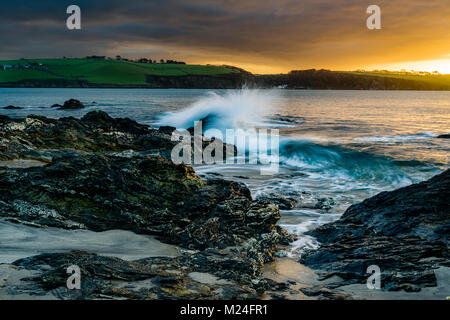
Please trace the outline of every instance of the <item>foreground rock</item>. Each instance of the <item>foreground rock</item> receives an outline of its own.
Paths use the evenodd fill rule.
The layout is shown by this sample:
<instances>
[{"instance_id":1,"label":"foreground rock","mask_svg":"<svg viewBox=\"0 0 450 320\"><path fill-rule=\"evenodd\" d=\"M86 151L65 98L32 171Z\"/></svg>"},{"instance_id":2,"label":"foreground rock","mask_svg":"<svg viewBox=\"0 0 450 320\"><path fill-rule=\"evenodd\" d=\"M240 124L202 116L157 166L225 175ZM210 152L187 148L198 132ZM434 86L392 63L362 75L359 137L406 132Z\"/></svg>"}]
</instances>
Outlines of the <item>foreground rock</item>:
<instances>
[{"instance_id":1,"label":"foreground rock","mask_svg":"<svg viewBox=\"0 0 450 320\"><path fill-rule=\"evenodd\" d=\"M174 164L168 159L151 156L137 156L130 158L103 155L75 154L54 159L48 166L22 169L11 169L0 172L0 211L2 215L38 225L87 228L96 231L103 231L113 229L125 229L140 233L157 234L168 242L179 244L192 248L203 249L207 247L236 245L253 236L271 232L280 217L280 213L277 207L269 202L253 201L247 187L242 184L218 179L214 180L201 180L190 167Z\"/></svg>"},{"instance_id":2,"label":"foreground rock","mask_svg":"<svg viewBox=\"0 0 450 320\"><path fill-rule=\"evenodd\" d=\"M165 158L149 156L138 156L130 158L102 155L78 154L55 159L48 166L23 169L8 169L0 172L0 216L9 221L40 227L49 226L64 228L84 228L96 231L119 229L131 230L137 233L155 234L164 242L177 244L192 251L188 260L178 264L180 268L189 264L193 266L191 270L210 274L235 281L234 287L248 286L251 294L264 292L264 282L261 278L261 271L265 263L272 261L278 245L286 245L295 238L275 224L281 216L278 208L269 202L253 201L249 191L244 185L223 180L200 180L192 169L183 165L175 165ZM107 269L104 278L114 279L113 270ZM62 254L53 256L56 260L64 258ZM97 290L107 283L99 282Z\"/></svg>"},{"instance_id":3,"label":"foreground rock","mask_svg":"<svg viewBox=\"0 0 450 320\"><path fill-rule=\"evenodd\" d=\"M31 115L24 119L14 119L0 115L0 160L31 159L50 162L53 156L59 154L63 151L72 150L90 152L118 152L129 151L130 157L135 152L143 152L147 154L158 155L165 157L170 157L172 149L179 143L170 139L175 128L163 127L158 130L150 128L127 118L112 118L103 111L91 111L80 119L69 117L57 120L35 115ZM224 154L226 154L226 147L224 143ZM210 143L205 141L204 146ZM236 154L236 148L232 148Z\"/></svg>"},{"instance_id":4,"label":"foreground rock","mask_svg":"<svg viewBox=\"0 0 450 320\"><path fill-rule=\"evenodd\" d=\"M320 227L308 233L317 238L322 245L318 250L308 252L301 257L301 262L313 268L325 271L324 279L336 275L343 279L341 283L335 283L333 287L354 283L365 283L369 276L366 272L368 265L378 265L382 273L381 279L382 289L390 291L404 290L409 291L420 291L422 287L436 286L436 279L433 269L442 266L450 266L450 261L448 235L450 231L450 169L427 181L390 192L383 192L358 204L351 206L338 221Z\"/></svg>"},{"instance_id":5,"label":"foreground rock","mask_svg":"<svg viewBox=\"0 0 450 320\"><path fill-rule=\"evenodd\" d=\"M446 139L450 139L450 134L443 134L441 135L440 135L436 138Z\"/></svg>"},{"instance_id":6,"label":"foreground rock","mask_svg":"<svg viewBox=\"0 0 450 320\"><path fill-rule=\"evenodd\" d=\"M103 295L130 298L251 298L263 292L268 284L261 276L263 265L272 260L279 245L286 245L295 238L276 225L281 213L276 205L264 200L253 200L246 185L221 179L202 180L191 167L174 164L169 158L172 149L178 142L170 140L174 128L164 127L156 130L127 119L114 119L102 112L90 112L81 119L69 117L56 120L35 116L17 120L6 117L0 118L0 160L35 159L49 164L25 168L0 166L0 219L38 227L52 227L101 231L116 229L130 230L136 233L157 235L164 242L178 245L186 250L179 258L150 258L144 261L131 262L79 252L42 255L18 261L7 268L18 268L32 274L39 274L19 290L34 290L36 285L42 293L65 286L62 275L67 279L64 267L67 263L79 265L85 271L86 286L82 298L97 298ZM132 282L136 288L127 293L116 286L115 281ZM209 279L214 276L214 283L209 286L191 275L194 271ZM152 278L151 284L140 291L136 282ZM175 274L166 271L169 267Z\"/></svg>"},{"instance_id":7,"label":"foreground rock","mask_svg":"<svg viewBox=\"0 0 450 320\"><path fill-rule=\"evenodd\" d=\"M234 260L224 259L225 255L215 260L209 259L214 255L203 252L185 252L179 257L174 258L166 257L154 257L142 259L135 261L128 261L113 257L105 257L90 253L78 251L67 253L44 254L19 260L10 265L0 265L0 272L2 267L8 269L9 274L28 275L19 282L8 284L8 294L13 297L18 294L31 293L35 296L55 297L61 299L202 299L256 299L259 293L267 284L260 280L260 289L249 281L250 286L236 282L235 278L240 269L238 256L234 255ZM67 290L67 268L72 265L77 265L82 275L81 289L73 291ZM230 269L225 263L236 262L234 269ZM202 265L208 261L211 265ZM203 272L206 268L208 273Z\"/></svg>"}]
</instances>

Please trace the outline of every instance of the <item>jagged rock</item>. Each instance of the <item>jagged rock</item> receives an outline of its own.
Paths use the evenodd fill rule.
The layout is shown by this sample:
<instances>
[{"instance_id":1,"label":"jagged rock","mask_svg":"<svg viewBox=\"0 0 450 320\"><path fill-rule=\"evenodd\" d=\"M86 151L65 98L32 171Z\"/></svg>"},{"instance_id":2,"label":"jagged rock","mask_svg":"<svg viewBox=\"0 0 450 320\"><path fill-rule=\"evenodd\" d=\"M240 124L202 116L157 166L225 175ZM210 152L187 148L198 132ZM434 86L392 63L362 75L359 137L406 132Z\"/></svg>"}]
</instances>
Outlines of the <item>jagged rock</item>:
<instances>
[{"instance_id":1,"label":"jagged rock","mask_svg":"<svg viewBox=\"0 0 450 320\"><path fill-rule=\"evenodd\" d=\"M14 267L23 268L41 274L32 280L44 293L50 290L63 290L67 276L63 268L67 263L80 264L85 272L83 298L120 297L134 299L169 298L254 298L265 290L266 283L260 276L264 263L272 261L279 245L286 245L296 238L275 224L281 216L278 207L268 201L254 201L249 190L244 184L220 179L203 180L197 176L192 168L182 164L176 165L169 158L172 149L178 142L171 139L172 128L153 129L129 119L113 119L103 112L94 111L79 119L69 117L56 120L38 116L16 119L0 116L0 160L23 159L38 159L49 164L27 168L0 168L0 218L38 227L81 228L99 231L123 229L145 234L155 234L162 241L178 245L188 250L180 257L171 260L162 258L131 262L84 253L41 255L16 262ZM234 284L209 286L191 279L185 273L189 272L204 272L230 281ZM144 290L136 283L150 278L152 285ZM163 271L170 267L180 273L179 277ZM117 281L122 281L121 286L117 287Z\"/></svg>"},{"instance_id":2,"label":"jagged rock","mask_svg":"<svg viewBox=\"0 0 450 320\"><path fill-rule=\"evenodd\" d=\"M86 107L78 100L74 99L70 99L70 100L65 101L63 105L58 109L63 110L67 110L82 109Z\"/></svg>"},{"instance_id":3,"label":"jagged rock","mask_svg":"<svg viewBox=\"0 0 450 320\"><path fill-rule=\"evenodd\" d=\"M172 149L179 143L171 140L171 135L163 131L152 129L127 118L112 118L103 111L91 111L80 119L69 117L57 120L35 115L31 115L24 119L13 119L0 115L0 160L23 159L40 159L43 154L47 156L55 150L72 149L89 152L119 152L130 150L152 154L156 154L170 158ZM204 142L203 147L207 146L209 142ZM235 155L238 149L233 147ZM228 146L224 143L224 150ZM52 150L50 152L44 150Z\"/></svg>"},{"instance_id":4,"label":"jagged rock","mask_svg":"<svg viewBox=\"0 0 450 320\"><path fill-rule=\"evenodd\" d=\"M252 287L231 281L213 281L212 283L197 281L190 276L194 271L199 269L192 263L192 253L187 253L181 257L174 258L164 257L147 258L135 261L127 261L113 257L107 257L80 251L75 251L68 253L60 253L44 254L14 261L12 267L32 272L33 276L23 279L22 287L11 289L17 293L31 291L36 296L45 295L51 292L56 297L62 299L130 299L136 300L165 299L257 299L257 293ZM80 290L68 290L66 286L68 275L66 270L71 264L79 267L82 278Z\"/></svg>"},{"instance_id":5,"label":"jagged rock","mask_svg":"<svg viewBox=\"0 0 450 320\"><path fill-rule=\"evenodd\" d=\"M203 249L207 247L236 245L255 235L271 232L280 217L279 208L268 202L252 201L249 189L243 184L218 179L208 180L201 180L190 167L174 164L168 159L150 156L141 156L126 158L103 155L79 154L62 156L46 166L21 169L10 169L0 173L0 199L13 210L1 211L3 216L16 217L42 225L52 225L62 220L71 220L95 231L103 231L113 229L125 229L140 233L157 234L166 241L183 245L187 247ZM25 206L36 206L51 214L25 214L12 204L19 200Z\"/></svg>"},{"instance_id":6,"label":"jagged rock","mask_svg":"<svg viewBox=\"0 0 450 320\"><path fill-rule=\"evenodd\" d=\"M390 192L383 192L349 208L338 221L324 225L308 233L321 243L321 247L315 251L308 251L302 256L300 261L310 267L327 271L325 278L337 275L344 280L341 285L357 282L363 283L368 279L367 266L378 265L382 273L382 289L390 290L420 291L421 287L436 286L436 278L432 270L439 266L450 266L449 259L448 236L450 229L450 169L429 180Z\"/></svg>"}]
</instances>

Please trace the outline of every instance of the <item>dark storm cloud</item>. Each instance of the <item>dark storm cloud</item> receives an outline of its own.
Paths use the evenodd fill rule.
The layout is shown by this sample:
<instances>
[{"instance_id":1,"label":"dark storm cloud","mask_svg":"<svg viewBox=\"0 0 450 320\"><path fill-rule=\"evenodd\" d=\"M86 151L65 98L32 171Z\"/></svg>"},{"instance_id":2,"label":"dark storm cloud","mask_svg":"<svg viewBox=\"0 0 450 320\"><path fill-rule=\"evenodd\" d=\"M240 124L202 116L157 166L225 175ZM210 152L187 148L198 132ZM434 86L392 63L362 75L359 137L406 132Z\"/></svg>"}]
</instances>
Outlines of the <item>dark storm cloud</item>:
<instances>
[{"instance_id":1,"label":"dark storm cloud","mask_svg":"<svg viewBox=\"0 0 450 320\"><path fill-rule=\"evenodd\" d=\"M79 56L94 54L110 55L125 54L135 57L159 53L169 58L183 59L188 58L197 61L230 61L243 64L270 65L282 67L306 65L345 65L352 61L363 63L368 59L400 59L416 44L423 47L426 42L428 49L415 50L417 55L430 56L443 40L438 30L448 30L449 24L448 18L450 11L445 0L380 0L375 2L383 8L383 29L377 33L371 33L365 28L366 8L370 3L359 0L283 0L273 1L251 0L192 1L180 0L151 1L145 0L81 0L77 1L23 0L19 1L1 1L0 20L0 58ZM66 8L72 4L80 5L82 12L82 31L70 31L65 28Z\"/></svg>"}]
</instances>

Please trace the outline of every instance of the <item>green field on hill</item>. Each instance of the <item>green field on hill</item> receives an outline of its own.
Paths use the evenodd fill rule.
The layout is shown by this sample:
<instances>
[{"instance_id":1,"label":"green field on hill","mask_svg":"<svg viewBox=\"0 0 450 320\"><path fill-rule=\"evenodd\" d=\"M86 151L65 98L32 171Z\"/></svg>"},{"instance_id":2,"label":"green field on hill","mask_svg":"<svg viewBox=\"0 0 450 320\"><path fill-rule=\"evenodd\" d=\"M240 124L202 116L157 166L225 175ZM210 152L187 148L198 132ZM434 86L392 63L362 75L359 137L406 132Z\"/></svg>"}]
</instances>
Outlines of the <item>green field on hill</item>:
<instances>
[{"instance_id":1,"label":"green field on hill","mask_svg":"<svg viewBox=\"0 0 450 320\"><path fill-rule=\"evenodd\" d=\"M18 66L23 66L33 64L38 64L26 69L22 68L4 70L0 67L0 83L28 80L62 79L71 80L83 80L93 84L130 85L146 85L146 75L167 76L200 75L220 75L239 72L239 70L230 67L218 66L193 65L175 64L148 64L119 60L71 59L24 59L19 60L0 61L0 66L7 65Z\"/></svg>"}]
</instances>

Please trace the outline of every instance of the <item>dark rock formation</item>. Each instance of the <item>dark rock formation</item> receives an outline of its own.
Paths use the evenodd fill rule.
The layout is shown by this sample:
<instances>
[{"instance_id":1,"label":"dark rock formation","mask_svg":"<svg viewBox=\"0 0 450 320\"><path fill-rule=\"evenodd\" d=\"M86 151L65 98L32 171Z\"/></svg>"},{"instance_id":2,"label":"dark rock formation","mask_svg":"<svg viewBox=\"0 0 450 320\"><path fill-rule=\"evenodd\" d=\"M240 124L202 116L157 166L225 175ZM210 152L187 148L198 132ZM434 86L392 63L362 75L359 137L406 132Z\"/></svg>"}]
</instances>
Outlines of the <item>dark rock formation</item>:
<instances>
[{"instance_id":1,"label":"dark rock formation","mask_svg":"<svg viewBox=\"0 0 450 320\"><path fill-rule=\"evenodd\" d=\"M443 134L436 137L438 138L445 139L449 139L450 138L450 134Z\"/></svg>"},{"instance_id":2,"label":"dark rock formation","mask_svg":"<svg viewBox=\"0 0 450 320\"><path fill-rule=\"evenodd\" d=\"M121 152L129 150L170 157L172 149L179 141L172 141L171 136L172 130L164 127L159 130L152 129L127 118L112 118L103 111L93 111L86 114L83 118L79 119L72 117L63 118L56 120L34 115L31 115L24 119L13 119L0 115L0 160L21 159L33 159L49 161L55 153L55 149L60 150L70 149L79 151L94 152ZM205 141L203 147L206 147L209 143ZM234 146L234 153L238 152ZM226 147L224 143L224 156Z\"/></svg>"},{"instance_id":3,"label":"dark rock formation","mask_svg":"<svg viewBox=\"0 0 450 320\"><path fill-rule=\"evenodd\" d=\"M74 99L70 99L70 100L64 102L63 106L62 106L58 109L63 110L68 110L79 109L83 109L85 106L78 100Z\"/></svg>"},{"instance_id":4,"label":"dark rock formation","mask_svg":"<svg viewBox=\"0 0 450 320\"><path fill-rule=\"evenodd\" d=\"M201 180L190 167L174 164L168 159L150 156L137 156L129 158L103 155L75 154L53 159L52 163L46 166L23 169L11 169L0 172L0 199L3 203L0 214L38 225L47 225L65 227L61 223L68 220L95 231L103 231L113 229L125 229L140 233L157 234L167 242L179 244L189 248L202 249L209 247L223 247L237 245L254 236L271 232L280 217L279 209L271 203L258 201L253 202L249 190L245 185L218 179L206 181ZM40 211L35 214L28 214L30 207Z\"/></svg>"},{"instance_id":5,"label":"dark rock formation","mask_svg":"<svg viewBox=\"0 0 450 320\"><path fill-rule=\"evenodd\" d=\"M82 298L97 298L101 296L123 297L136 299L153 298L251 298L265 290L266 282L261 278L262 266L271 260L279 245L287 245L295 237L276 225L280 215L278 207L268 201L252 199L249 189L244 184L218 179L202 180L191 167L175 164L169 159L172 148L179 142L170 139L174 128L166 127L155 130L128 119L113 119L103 112L90 112L80 119L70 117L57 120L32 115L24 119L0 118L0 160L35 159L47 162L47 165L28 168L0 168L0 217L5 220L40 227L48 226L71 229L89 229L95 231L123 229L139 233L156 235L162 241L178 245L188 250L178 258L160 258L137 262L131 262L84 253L42 255L16 262L18 267L40 272L40 276L33 280L42 292L64 287L63 268L67 263L76 264L83 268L86 282ZM187 278L187 271L203 272L234 282L230 284L208 286ZM115 281L134 282L151 278L154 285L143 290L122 290L115 287ZM179 276L163 271L170 267L176 270Z\"/></svg>"},{"instance_id":6,"label":"dark rock formation","mask_svg":"<svg viewBox=\"0 0 450 320\"><path fill-rule=\"evenodd\" d=\"M130 299L134 300L165 299L256 299L258 294L256 290L249 286L215 276L212 283L200 282L192 275L197 269L193 261L193 255L188 253L176 258L163 257L147 258L135 261L127 261L113 257L105 257L85 252L75 251L67 253L44 254L16 261L13 265L23 270L32 271L34 276L24 279L22 287L10 289L14 292L31 292L38 296L51 292L57 297L63 299ZM68 290L66 286L68 275L66 271L70 265L78 265L82 276L81 289L72 291ZM208 269L214 274L213 265ZM233 271L229 269L228 275L232 275Z\"/></svg>"},{"instance_id":7,"label":"dark rock formation","mask_svg":"<svg viewBox=\"0 0 450 320\"><path fill-rule=\"evenodd\" d=\"M4 109L11 110L19 110L24 108L16 106L10 105L5 107L4 108Z\"/></svg>"},{"instance_id":8,"label":"dark rock formation","mask_svg":"<svg viewBox=\"0 0 450 320\"><path fill-rule=\"evenodd\" d=\"M342 285L359 282L364 284L369 275L366 271L369 265L378 265L382 273L381 281L383 290L396 290L417 291L426 286L436 286L436 279L433 269L439 266L450 266L449 260L448 237L450 229L450 169L427 181L390 192L383 192L358 204L351 206L338 221L320 227L310 232L323 245L317 250L308 252L301 257L301 262L313 268L326 271L325 279L336 274L343 279Z\"/></svg>"}]
</instances>

